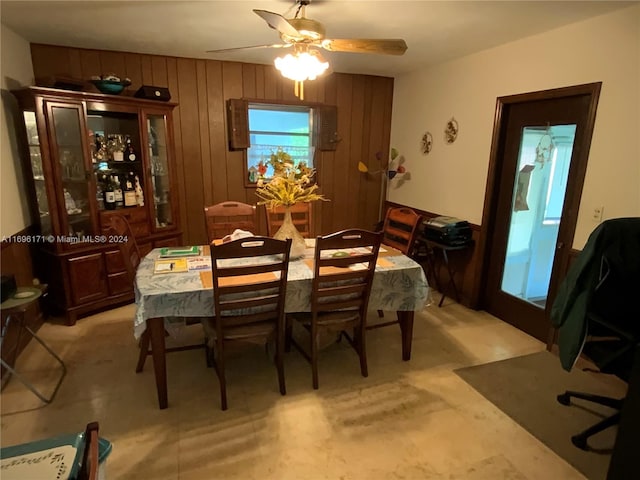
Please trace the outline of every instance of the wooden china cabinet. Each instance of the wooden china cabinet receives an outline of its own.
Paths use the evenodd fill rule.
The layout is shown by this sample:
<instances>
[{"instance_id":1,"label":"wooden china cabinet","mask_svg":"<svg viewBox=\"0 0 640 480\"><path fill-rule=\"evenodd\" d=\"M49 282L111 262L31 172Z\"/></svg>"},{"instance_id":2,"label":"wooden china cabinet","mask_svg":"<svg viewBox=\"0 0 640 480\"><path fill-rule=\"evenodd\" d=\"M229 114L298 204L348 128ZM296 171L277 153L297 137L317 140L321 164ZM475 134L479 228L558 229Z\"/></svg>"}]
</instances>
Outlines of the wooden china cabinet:
<instances>
[{"instance_id":1,"label":"wooden china cabinet","mask_svg":"<svg viewBox=\"0 0 640 480\"><path fill-rule=\"evenodd\" d=\"M131 301L134 297L115 238L106 235L110 217L115 214L123 215L129 222L143 256L155 247L179 245L182 241L179 229L172 119L174 104L122 96L78 92L36 87L13 91L18 101L24 122L25 148L25 170L30 190L32 213L35 221L34 234L29 240L33 245L37 272L42 281L49 284L49 294L52 305L67 316L67 323L73 326L78 316L106 307ZM114 177L119 179L120 188L127 197L127 207L118 202L118 208L110 209L113 190L119 190Z\"/></svg>"}]
</instances>

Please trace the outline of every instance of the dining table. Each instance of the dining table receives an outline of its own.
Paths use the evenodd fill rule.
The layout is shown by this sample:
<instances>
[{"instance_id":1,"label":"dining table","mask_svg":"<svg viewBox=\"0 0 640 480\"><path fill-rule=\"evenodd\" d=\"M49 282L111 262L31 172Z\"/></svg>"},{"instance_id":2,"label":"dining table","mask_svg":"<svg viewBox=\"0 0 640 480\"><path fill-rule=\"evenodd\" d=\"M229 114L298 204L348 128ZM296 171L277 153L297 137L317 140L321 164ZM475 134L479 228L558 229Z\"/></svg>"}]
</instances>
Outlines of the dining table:
<instances>
[{"instance_id":1,"label":"dining table","mask_svg":"<svg viewBox=\"0 0 640 480\"><path fill-rule=\"evenodd\" d=\"M167 268L166 248L155 248L143 258L137 269L134 287L136 308L134 319L134 336L138 339L148 329L158 399L160 410L168 407L165 334L178 338L186 324L185 319L214 316L214 298L209 245L195 247L183 247L189 256L182 258L170 258L178 268ZM401 333L403 361L410 360L413 334L414 312L423 309L429 295L429 287L422 266L402 253L383 244L378 257L368 306L371 311L379 310L396 311ZM285 305L285 312L298 312L311 311L311 290L313 274L314 239L306 239L307 249L302 257L290 260L288 272Z\"/></svg>"}]
</instances>

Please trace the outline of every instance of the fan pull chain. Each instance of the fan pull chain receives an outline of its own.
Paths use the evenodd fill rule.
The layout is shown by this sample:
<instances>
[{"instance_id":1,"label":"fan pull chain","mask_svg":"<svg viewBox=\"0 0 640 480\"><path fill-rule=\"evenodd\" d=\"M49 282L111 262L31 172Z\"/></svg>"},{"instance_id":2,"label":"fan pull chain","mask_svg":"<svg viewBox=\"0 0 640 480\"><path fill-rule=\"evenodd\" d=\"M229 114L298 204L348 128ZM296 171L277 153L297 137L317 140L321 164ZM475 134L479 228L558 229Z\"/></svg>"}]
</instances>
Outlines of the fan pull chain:
<instances>
[{"instance_id":1,"label":"fan pull chain","mask_svg":"<svg viewBox=\"0 0 640 480\"><path fill-rule=\"evenodd\" d=\"M304 81L297 81L297 79L294 83L294 92L295 96L299 98L300 100L304 100Z\"/></svg>"}]
</instances>

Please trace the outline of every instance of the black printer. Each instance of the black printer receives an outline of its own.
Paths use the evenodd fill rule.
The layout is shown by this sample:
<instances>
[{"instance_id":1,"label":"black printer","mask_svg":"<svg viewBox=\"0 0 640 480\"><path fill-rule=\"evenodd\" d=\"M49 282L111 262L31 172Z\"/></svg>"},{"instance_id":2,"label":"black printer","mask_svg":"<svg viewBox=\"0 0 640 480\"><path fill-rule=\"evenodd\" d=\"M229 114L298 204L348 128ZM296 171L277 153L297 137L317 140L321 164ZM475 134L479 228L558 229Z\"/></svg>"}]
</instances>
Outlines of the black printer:
<instances>
[{"instance_id":1,"label":"black printer","mask_svg":"<svg viewBox=\"0 0 640 480\"><path fill-rule=\"evenodd\" d=\"M450 246L462 246L471 243L472 239L472 231L468 221L461 220L457 218L448 216L439 216L433 218L424 220L422 225L423 227L422 235L428 240Z\"/></svg>"}]
</instances>

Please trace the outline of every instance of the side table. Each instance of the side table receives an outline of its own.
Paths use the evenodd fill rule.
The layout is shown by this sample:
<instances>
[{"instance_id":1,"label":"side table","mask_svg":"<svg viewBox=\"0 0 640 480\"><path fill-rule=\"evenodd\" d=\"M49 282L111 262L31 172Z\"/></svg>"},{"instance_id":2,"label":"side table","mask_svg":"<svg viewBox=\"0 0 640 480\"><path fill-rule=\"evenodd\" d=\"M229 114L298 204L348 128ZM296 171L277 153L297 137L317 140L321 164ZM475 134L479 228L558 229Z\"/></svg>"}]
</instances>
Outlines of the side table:
<instances>
[{"instance_id":1,"label":"side table","mask_svg":"<svg viewBox=\"0 0 640 480\"><path fill-rule=\"evenodd\" d=\"M23 375L18 372L15 368L15 360L13 367L3 359L0 359L1 363L7 370L8 374L2 384L3 388L13 375L17 378L38 397L45 403L50 403L55 396L66 374L66 367L63 361L25 322L25 313L30 308L46 293L47 285L41 285L37 287L19 287L12 296L0 304L0 309L2 313L7 315L1 329L0 348L3 348L4 340L10 324L13 323L17 325L20 333L24 331L29 334L44 347L47 352L62 366L62 373L51 395L47 397L36 389L34 385ZM6 355L8 359L13 351Z\"/></svg>"},{"instance_id":2,"label":"side table","mask_svg":"<svg viewBox=\"0 0 640 480\"><path fill-rule=\"evenodd\" d=\"M472 242L461 245L448 245L423 238L419 241L423 241L426 244L428 249L434 252L433 255L428 254L426 257L427 268L431 273L435 281L436 287L441 293L441 297L437 307L441 307L446 296L440 286L436 272L435 265L436 261L435 257L435 251L437 250L441 251L444 263L445 264L449 279L449 283L453 290L456 302L460 303L459 293L454 278L454 273L451 268L447 252L452 251L464 250L468 248L472 245Z\"/></svg>"}]
</instances>

